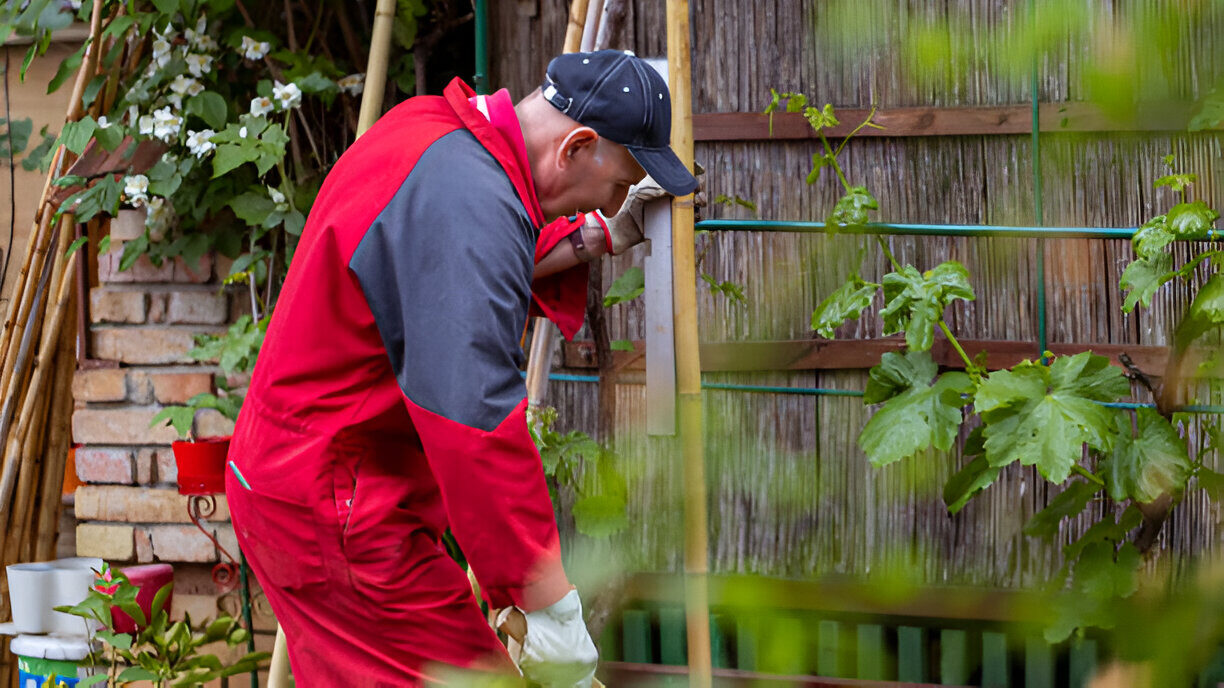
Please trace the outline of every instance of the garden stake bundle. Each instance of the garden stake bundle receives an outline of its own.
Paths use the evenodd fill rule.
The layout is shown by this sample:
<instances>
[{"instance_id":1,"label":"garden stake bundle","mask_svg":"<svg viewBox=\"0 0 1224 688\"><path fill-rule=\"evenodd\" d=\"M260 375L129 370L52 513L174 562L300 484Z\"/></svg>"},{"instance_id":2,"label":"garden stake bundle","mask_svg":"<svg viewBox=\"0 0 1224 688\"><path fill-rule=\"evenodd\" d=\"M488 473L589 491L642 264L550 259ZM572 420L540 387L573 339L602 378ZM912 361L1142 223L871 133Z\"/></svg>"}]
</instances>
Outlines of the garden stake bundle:
<instances>
[{"instance_id":1,"label":"garden stake bundle","mask_svg":"<svg viewBox=\"0 0 1224 688\"><path fill-rule=\"evenodd\" d=\"M33 231L8 310L0 343L0 400L0 447L0 555L5 565L25 560L42 560L52 558L58 529L59 499L70 436L69 427L72 409L71 382L76 362L74 350L77 252L65 257L71 242L74 219L70 212L57 217L53 179L71 163L71 153L62 146L53 157L34 220ZM65 121L78 121L84 113L82 99L87 82L98 72L100 50L96 50L101 32L101 3L94 5L90 27L90 46L77 74ZM6 650L0 663L0 685L11 685L14 672ZM0 619L8 619L10 614L6 584L0 599Z\"/></svg>"}]
</instances>

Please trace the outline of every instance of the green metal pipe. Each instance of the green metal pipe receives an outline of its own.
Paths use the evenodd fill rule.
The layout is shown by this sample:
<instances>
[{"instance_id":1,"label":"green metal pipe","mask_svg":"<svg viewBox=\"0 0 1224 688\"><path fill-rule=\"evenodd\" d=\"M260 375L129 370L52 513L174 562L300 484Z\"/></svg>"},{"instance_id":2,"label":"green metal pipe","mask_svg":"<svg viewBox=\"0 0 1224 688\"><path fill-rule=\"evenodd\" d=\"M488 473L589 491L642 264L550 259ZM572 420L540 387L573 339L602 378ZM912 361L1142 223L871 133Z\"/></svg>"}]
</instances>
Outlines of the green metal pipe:
<instances>
[{"instance_id":1,"label":"green metal pipe","mask_svg":"<svg viewBox=\"0 0 1224 688\"><path fill-rule=\"evenodd\" d=\"M475 0L474 15L475 39L475 73L473 77L473 88L477 94L488 94L488 31L487 0Z\"/></svg>"},{"instance_id":2,"label":"green metal pipe","mask_svg":"<svg viewBox=\"0 0 1224 688\"><path fill-rule=\"evenodd\" d=\"M1043 195L1043 181L1041 167L1040 131L1039 120L1038 79L1039 60L1035 45L1032 59L1031 82L1032 120L1031 126L1033 183L1034 193L1035 221L1038 226L1044 226ZM1037 286L1037 316L1039 348L1037 355L1045 362L1045 352L1048 348L1046 306L1045 267L1045 241L1038 241L1036 258ZM1031 28L1034 36L1038 36L1036 1L1029 0Z\"/></svg>"},{"instance_id":3,"label":"green metal pipe","mask_svg":"<svg viewBox=\"0 0 1224 688\"><path fill-rule=\"evenodd\" d=\"M1138 228L1060 227L1042 227L975 225L875 223L851 227L828 227L825 222L716 219L697 222L696 229L710 231L746 231L814 233L869 234L924 236L1067 239L1132 239ZM1224 240L1224 231L1212 229L1205 233L1179 238L1195 240Z\"/></svg>"}]
</instances>

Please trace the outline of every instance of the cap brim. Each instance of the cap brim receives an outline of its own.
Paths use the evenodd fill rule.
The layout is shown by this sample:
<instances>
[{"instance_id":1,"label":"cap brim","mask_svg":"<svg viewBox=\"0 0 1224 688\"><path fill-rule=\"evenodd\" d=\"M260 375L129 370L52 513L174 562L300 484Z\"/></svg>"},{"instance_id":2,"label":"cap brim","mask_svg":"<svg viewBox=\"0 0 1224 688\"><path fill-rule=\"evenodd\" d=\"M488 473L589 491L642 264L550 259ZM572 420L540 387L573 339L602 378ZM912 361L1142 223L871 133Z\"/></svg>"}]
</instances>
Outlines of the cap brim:
<instances>
[{"instance_id":1,"label":"cap brim","mask_svg":"<svg viewBox=\"0 0 1224 688\"><path fill-rule=\"evenodd\" d=\"M675 196L683 196L694 192L698 185L697 180L670 148L649 148L626 146L630 153L655 181L669 193Z\"/></svg>"}]
</instances>

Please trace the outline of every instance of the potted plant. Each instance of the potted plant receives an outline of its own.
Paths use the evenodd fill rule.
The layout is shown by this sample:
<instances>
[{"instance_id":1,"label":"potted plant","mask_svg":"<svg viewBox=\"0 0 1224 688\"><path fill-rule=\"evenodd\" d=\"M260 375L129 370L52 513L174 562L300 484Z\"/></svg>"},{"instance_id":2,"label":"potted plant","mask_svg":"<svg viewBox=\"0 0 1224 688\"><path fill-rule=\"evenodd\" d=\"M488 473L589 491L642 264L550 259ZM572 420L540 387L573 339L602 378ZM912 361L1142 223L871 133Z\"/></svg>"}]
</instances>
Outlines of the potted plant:
<instances>
[{"instance_id":1,"label":"potted plant","mask_svg":"<svg viewBox=\"0 0 1224 688\"><path fill-rule=\"evenodd\" d=\"M170 620L167 608L173 586L172 581L160 587L153 596L146 611L138 601L141 591L122 571L116 571L104 565L85 599L76 605L59 607L55 610L78 616L101 625L94 638L102 643L101 657L90 651L89 665L105 667L105 673L81 679L76 685L80 688L94 685L118 686L134 681L150 681L156 687L198 685L224 677L259 669L271 655L266 652L250 652L228 665L215 655L202 651L204 646L222 642L231 648L247 641L251 633L231 617L223 615L209 623L196 625L186 613L182 620ZM137 630L128 634L117 629L111 609L116 607L136 621Z\"/></svg>"}]
</instances>

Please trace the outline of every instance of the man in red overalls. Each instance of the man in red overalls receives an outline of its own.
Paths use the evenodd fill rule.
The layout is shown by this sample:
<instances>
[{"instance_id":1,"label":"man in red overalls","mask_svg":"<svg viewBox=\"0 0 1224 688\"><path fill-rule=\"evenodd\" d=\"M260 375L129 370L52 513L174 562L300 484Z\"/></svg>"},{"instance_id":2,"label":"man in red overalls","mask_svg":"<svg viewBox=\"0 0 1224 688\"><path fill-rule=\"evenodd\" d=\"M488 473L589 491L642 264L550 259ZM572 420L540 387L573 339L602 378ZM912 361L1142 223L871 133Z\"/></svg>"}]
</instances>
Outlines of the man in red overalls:
<instances>
[{"instance_id":1,"label":"man in red overalls","mask_svg":"<svg viewBox=\"0 0 1224 688\"><path fill-rule=\"evenodd\" d=\"M569 258L626 244L623 216L607 224L582 212L600 210L614 217L630 189L647 172L673 195L691 194L697 182L669 149L670 97L660 75L629 52L567 54L552 60L543 86L514 107L505 91L481 98L456 79L441 97L414 97L392 109L343 155L327 178L310 214L260 355L231 446L227 494L239 542L286 633L297 686L408 686L438 678L445 666L509 674L516 670L481 613L464 573L440 543L445 528L451 528L492 607L518 606L529 622L522 666L526 677L548 685L589 686L597 657L582 620L581 605L562 568L554 514L537 451L527 430L520 340L532 300L533 265L547 253ZM564 271L535 303L571 336L580 324L585 293L568 294ZM591 247L591 229L604 233L604 247ZM645 184L625 209L651 193Z\"/></svg>"}]
</instances>

